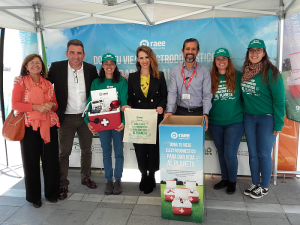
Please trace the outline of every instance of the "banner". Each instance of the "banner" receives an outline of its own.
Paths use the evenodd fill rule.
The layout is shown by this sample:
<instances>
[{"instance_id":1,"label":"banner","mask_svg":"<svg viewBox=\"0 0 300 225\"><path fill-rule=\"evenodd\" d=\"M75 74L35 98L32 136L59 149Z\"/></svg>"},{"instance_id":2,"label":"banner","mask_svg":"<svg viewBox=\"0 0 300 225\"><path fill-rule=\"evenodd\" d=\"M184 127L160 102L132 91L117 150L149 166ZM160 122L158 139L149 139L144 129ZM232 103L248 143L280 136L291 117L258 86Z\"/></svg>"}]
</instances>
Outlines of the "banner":
<instances>
[{"instance_id":1,"label":"banner","mask_svg":"<svg viewBox=\"0 0 300 225\"><path fill-rule=\"evenodd\" d=\"M234 65L238 70L242 69L248 44L252 39L256 38L263 39L266 44L267 51L272 63L276 65L277 53L278 21L276 16L265 16L267 17L229 18L222 18L174 21L153 26L146 26L134 24L95 24L60 30L45 29L44 34L44 39L46 48L48 68L55 61L67 60L65 53L67 47L67 42L72 39L79 39L84 43L85 61L96 66L98 70L101 68L102 60L102 55L109 52L117 56L117 65L121 73L127 76L131 73L136 71L135 62L136 56L136 49L141 45L146 45L153 49L157 57L159 65L159 70L164 72L167 84L169 83L170 75L172 68L176 65L183 62L184 58L182 52L183 43L186 38L194 38L198 39L200 46L200 51L197 56L196 61L201 63L209 68L211 68L215 50L221 47L228 48ZM205 173L220 173L219 165L215 146L208 132L206 132L205 151ZM248 153L246 143L241 143L239 150L239 175L249 175ZM124 167L137 168L136 160L130 157L135 157L132 144L125 144L128 155L124 154L125 160Z\"/></svg>"},{"instance_id":2,"label":"banner","mask_svg":"<svg viewBox=\"0 0 300 225\"><path fill-rule=\"evenodd\" d=\"M286 114L288 119L295 121L300 122L300 15L299 13L285 19L283 46L283 51L282 74L284 81L285 87L286 93L285 91L286 99Z\"/></svg>"}]
</instances>

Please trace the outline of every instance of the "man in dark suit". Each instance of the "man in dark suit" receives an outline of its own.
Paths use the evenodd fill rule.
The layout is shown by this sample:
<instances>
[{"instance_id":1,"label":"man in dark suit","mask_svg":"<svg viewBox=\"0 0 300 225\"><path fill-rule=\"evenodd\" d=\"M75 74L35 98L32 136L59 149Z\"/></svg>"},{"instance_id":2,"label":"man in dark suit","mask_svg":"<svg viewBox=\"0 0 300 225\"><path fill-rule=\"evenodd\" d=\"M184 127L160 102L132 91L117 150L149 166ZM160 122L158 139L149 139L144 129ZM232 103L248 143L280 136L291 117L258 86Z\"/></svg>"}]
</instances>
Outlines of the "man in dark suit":
<instances>
[{"instance_id":1,"label":"man in dark suit","mask_svg":"<svg viewBox=\"0 0 300 225\"><path fill-rule=\"evenodd\" d=\"M48 75L48 80L53 83L59 108L57 111L61 125L58 130L59 138L59 145L60 151L59 155L60 161L60 194L59 199L64 200L67 196L69 181L68 179L69 159L72 149L73 141L76 131L78 136L81 152L81 180L82 184L90 188L97 188L96 184L90 179L91 173L91 168L92 154L91 150L92 140L92 135L84 121L82 114L86 105L86 101L89 95L92 81L98 76L96 67L90 64L83 62L84 57L85 59L84 47L81 41L74 39L68 42L66 54L68 60L56 62L52 63Z\"/></svg>"}]
</instances>

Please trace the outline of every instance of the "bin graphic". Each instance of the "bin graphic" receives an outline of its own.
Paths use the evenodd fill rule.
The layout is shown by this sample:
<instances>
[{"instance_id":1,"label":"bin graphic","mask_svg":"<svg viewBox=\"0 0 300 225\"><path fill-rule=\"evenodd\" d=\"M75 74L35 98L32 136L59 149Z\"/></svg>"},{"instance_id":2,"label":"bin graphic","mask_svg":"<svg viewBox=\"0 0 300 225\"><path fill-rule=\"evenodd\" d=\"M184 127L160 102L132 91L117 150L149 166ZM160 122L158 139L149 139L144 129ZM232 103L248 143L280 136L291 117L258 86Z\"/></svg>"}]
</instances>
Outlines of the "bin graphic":
<instances>
[{"instance_id":1,"label":"bin graphic","mask_svg":"<svg viewBox=\"0 0 300 225\"><path fill-rule=\"evenodd\" d=\"M177 215L183 215L187 216L191 215L192 203L189 201L188 196L188 189L186 188L175 188L175 198L172 202L173 213Z\"/></svg>"},{"instance_id":2,"label":"bin graphic","mask_svg":"<svg viewBox=\"0 0 300 225\"><path fill-rule=\"evenodd\" d=\"M175 198L175 192L176 184L176 180L167 180L166 183L166 189L164 191L165 200L168 201L173 201Z\"/></svg>"},{"instance_id":3,"label":"bin graphic","mask_svg":"<svg viewBox=\"0 0 300 225\"><path fill-rule=\"evenodd\" d=\"M186 188L188 188L188 198L191 203L197 203L199 200L199 194L196 188L196 181L186 181Z\"/></svg>"}]
</instances>

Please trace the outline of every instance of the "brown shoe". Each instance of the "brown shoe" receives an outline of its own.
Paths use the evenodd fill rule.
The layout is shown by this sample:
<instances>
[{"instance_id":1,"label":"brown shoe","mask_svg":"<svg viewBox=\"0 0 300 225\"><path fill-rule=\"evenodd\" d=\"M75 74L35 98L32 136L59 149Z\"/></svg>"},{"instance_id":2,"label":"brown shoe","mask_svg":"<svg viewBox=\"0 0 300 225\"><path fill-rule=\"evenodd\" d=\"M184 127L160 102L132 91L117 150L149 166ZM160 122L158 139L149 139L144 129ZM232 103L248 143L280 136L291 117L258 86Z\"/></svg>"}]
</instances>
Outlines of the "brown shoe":
<instances>
[{"instance_id":1,"label":"brown shoe","mask_svg":"<svg viewBox=\"0 0 300 225\"><path fill-rule=\"evenodd\" d=\"M97 188L97 186L95 182L90 179L86 179L88 180L82 180L82 184L87 186L89 188L93 189Z\"/></svg>"},{"instance_id":2,"label":"brown shoe","mask_svg":"<svg viewBox=\"0 0 300 225\"><path fill-rule=\"evenodd\" d=\"M121 181L120 180L116 180L114 183L113 192L114 195L120 195L118 194L122 193Z\"/></svg>"},{"instance_id":3,"label":"brown shoe","mask_svg":"<svg viewBox=\"0 0 300 225\"><path fill-rule=\"evenodd\" d=\"M61 200L63 200L67 198L68 188L69 187L63 187L61 188L60 189L60 194L58 198Z\"/></svg>"}]
</instances>

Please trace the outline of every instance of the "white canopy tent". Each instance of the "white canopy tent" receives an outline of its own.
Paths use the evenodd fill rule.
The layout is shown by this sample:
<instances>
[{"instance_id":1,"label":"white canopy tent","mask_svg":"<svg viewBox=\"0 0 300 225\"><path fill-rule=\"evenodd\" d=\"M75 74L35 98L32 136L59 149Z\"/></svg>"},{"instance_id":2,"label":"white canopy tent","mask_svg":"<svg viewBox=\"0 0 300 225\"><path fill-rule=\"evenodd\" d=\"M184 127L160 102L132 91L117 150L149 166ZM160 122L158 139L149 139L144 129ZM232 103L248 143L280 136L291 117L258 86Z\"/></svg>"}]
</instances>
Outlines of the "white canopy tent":
<instances>
[{"instance_id":1,"label":"white canopy tent","mask_svg":"<svg viewBox=\"0 0 300 225\"><path fill-rule=\"evenodd\" d=\"M91 24L104 24L131 23L151 26L177 20L191 20L205 18L226 17L256 17L272 15L277 15L279 20L278 51L278 67L281 71L283 35L284 18L300 12L300 0L200 0L166 0L162 1L158 0L50 0L0 0L0 27L20 30L38 33L38 39L39 51L42 56L41 32L46 28L51 29L73 28L73 27ZM277 184L278 144L278 139L277 137L274 153L274 168L273 172L274 178L274 184ZM299 164L300 160L298 155L298 163Z\"/></svg>"},{"instance_id":2,"label":"white canopy tent","mask_svg":"<svg viewBox=\"0 0 300 225\"><path fill-rule=\"evenodd\" d=\"M189 20L205 18L224 17L255 17L271 15L278 15L282 9L280 7L280 0L183 0L166 0L162 1L158 0L50 0L0 0L0 27L11 28L25 31L36 32L36 27L57 29L64 28L68 28L90 24L135 23L145 25L155 25L176 20ZM283 0L284 9L288 16L300 11L300 0ZM40 18L40 23L35 22ZM108 5L110 1L111 6Z\"/></svg>"}]
</instances>

